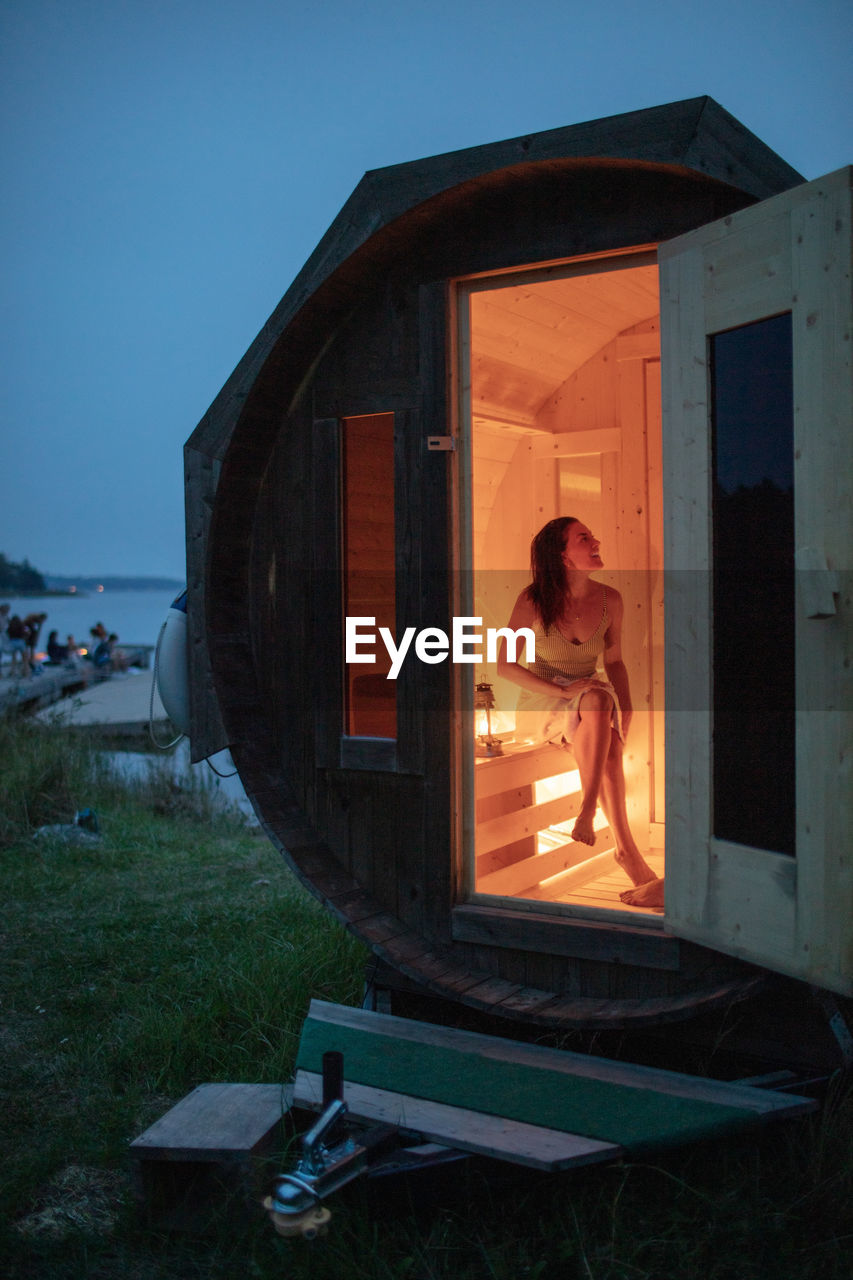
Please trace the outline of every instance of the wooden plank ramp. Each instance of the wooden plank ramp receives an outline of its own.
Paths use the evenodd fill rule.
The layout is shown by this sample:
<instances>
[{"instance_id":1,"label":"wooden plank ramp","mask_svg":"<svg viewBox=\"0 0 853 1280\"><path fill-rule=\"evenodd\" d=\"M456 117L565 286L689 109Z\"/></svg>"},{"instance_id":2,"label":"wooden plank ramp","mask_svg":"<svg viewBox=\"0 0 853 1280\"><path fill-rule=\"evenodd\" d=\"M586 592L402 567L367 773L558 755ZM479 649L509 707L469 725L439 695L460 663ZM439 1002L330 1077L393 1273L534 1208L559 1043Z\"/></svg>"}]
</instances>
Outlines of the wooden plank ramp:
<instances>
[{"instance_id":1,"label":"wooden plank ramp","mask_svg":"<svg viewBox=\"0 0 853 1280\"><path fill-rule=\"evenodd\" d=\"M454 1147L549 1171L622 1157L624 1153L717 1136L777 1117L798 1115L816 1108L812 1099L543 1047L313 1000L302 1031L294 1090L294 1103L316 1110L322 1106L322 1054L330 1049L344 1053L344 1097L355 1118L390 1123Z\"/></svg>"},{"instance_id":2,"label":"wooden plank ramp","mask_svg":"<svg viewBox=\"0 0 853 1280\"><path fill-rule=\"evenodd\" d=\"M429 1140L472 1153L501 1159L546 1171L554 1171L580 1165L618 1159L623 1150L616 1145L480 1112L418 1098L407 1094L345 1081L345 1098L350 1114L357 1119L391 1124ZM321 1110L322 1075L299 1070L295 1076L294 1103L315 1110Z\"/></svg>"}]
</instances>

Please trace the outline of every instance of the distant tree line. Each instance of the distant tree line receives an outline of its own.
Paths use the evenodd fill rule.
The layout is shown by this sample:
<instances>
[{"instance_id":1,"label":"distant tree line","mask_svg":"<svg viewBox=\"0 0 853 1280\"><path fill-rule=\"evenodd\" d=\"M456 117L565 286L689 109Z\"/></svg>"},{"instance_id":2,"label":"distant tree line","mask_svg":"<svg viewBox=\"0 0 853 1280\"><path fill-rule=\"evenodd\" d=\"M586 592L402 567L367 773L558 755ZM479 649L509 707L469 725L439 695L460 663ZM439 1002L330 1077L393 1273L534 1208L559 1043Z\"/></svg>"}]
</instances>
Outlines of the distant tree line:
<instances>
[{"instance_id":1,"label":"distant tree line","mask_svg":"<svg viewBox=\"0 0 853 1280\"><path fill-rule=\"evenodd\" d=\"M26 559L20 564L8 560L4 554L0 553L0 592L5 594L18 595L30 593L43 593L46 589L44 577L40 572L32 567Z\"/></svg>"}]
</instances>

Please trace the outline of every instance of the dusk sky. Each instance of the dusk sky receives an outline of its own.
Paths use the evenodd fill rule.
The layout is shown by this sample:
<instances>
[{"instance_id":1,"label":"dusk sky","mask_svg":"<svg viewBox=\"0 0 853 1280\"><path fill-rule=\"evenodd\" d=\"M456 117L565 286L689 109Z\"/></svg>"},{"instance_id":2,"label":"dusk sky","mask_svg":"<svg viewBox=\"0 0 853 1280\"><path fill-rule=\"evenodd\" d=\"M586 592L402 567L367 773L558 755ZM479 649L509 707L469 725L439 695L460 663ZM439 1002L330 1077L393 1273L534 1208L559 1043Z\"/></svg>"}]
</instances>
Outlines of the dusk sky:
<instances>
[{"instance_id":1,"label":"dusk sky","mask_svg":"<svg viewBox=\"0 0 853 1280\"><path fill-rule=\"evenodd\" d=\"M853 161L853 5L847 0L675 0L583 4L573 0L84 0L0 0L2 336L0 490L0 552L50 573L184 576L182 445L366 169L708 93L809 179Z\"/></svg>"}]
</instances>

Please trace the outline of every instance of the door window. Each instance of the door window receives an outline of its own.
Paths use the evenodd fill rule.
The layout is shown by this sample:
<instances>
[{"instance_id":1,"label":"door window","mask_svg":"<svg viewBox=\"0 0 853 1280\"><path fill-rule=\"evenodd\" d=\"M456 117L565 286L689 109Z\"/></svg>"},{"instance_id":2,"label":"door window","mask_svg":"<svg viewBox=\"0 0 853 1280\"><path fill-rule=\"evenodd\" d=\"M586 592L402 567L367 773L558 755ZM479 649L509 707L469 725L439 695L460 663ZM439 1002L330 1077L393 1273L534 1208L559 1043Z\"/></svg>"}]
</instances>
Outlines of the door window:
<instances>
[{"instance_id":1,"label":"door window","mask_svg":"<svg viewBox=\"0 0 853 1280\"><path fill-rule=\"evenodd\" d=\"M713 832L718 838L793 855L795 842L795 651L792 332L790 312L711 337L713 490L713 567L712 574L713 656Z\"/></svg>"}]
</instances>

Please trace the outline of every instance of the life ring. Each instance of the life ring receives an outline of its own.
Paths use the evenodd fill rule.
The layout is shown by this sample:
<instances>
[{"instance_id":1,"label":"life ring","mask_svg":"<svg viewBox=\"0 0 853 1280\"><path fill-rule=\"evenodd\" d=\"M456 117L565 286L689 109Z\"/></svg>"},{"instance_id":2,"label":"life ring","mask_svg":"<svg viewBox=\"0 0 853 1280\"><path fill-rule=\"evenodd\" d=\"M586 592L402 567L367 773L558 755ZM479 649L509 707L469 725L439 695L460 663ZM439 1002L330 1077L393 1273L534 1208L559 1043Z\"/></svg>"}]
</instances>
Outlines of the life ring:
<instances>
[{"instance_id":1,"label":"life ring","mask_svg":"<svg viewBox=\"0 0 853 1280\"><path fill-rule=\"evenodd\" d=\"M155 655L155 678L160 698L172 724L184 735L189 733L190 726L187 642L187 592L185 588L173 602L161 627Z\"/></svg>"}]
</instances>

